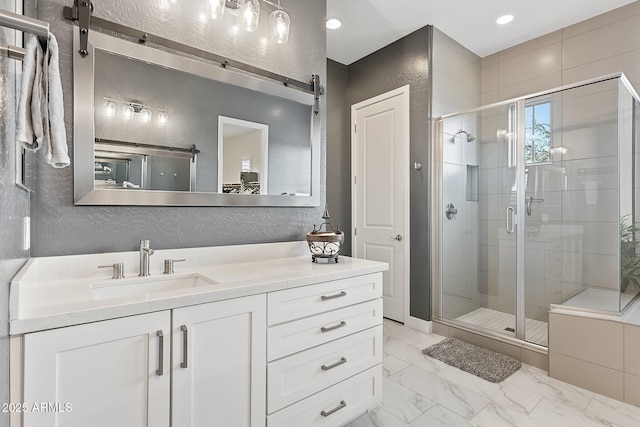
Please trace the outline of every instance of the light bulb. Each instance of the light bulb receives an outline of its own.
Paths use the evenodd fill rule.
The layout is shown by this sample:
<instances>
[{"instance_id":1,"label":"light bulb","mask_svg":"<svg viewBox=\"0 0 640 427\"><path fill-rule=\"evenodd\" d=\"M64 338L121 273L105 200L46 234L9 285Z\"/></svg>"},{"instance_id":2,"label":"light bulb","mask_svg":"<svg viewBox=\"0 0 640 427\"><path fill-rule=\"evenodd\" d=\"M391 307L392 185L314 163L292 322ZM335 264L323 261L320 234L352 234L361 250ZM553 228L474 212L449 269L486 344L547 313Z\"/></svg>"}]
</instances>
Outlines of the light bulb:
<instances>
[{"instance_id":1,"label":"light bulb","mask_svg":"<svg viewBox=\"0 0 640 427\"><path fill-rule=\"evenodd\" d=\"M166 111L163 111L159 114L158 119L158 123L163 126L166 125L166 124L168 120L168 115Z\"/></svg>"},{"instance_id":2,"label":"light bulb","mask_svg":"<svg viewBox=\"0 0 640 427\"><path fill-rule=\"evenodd\" d=\"M129 105L125 105L122 109L123 119L126 120L130 120L133 118L134 110L133 106Z\"/></svg>"},{"instance_id":3,"label":"light bulb","mask_svg":"<svg viewBox=\"0 0 640 427\"><path fill-rule=\"evenodd\" d=\"M105 116L109 118L111 118L115 116L115 107L114 103L109 100L108 100L102 105L104 105L105 111Z\"/></svg>"},{"instance_id":4,"label":"light bulb","mask_svg":"<svg viewBox=\"0 0 640 427\"><path fill-rule=\"evenodd\" d=\"M277 9L271 13L269 18L270 22L272 40L278 44L283 44L287 42L289 37L290 19L288 15L285 11L281 9Z\"/></svg>"},{"instance_id":5,"label":"light bulb","mask_svg":"<svg viewBox=\"0 0 640 427\"><path fill-rule=\"evenodd\" d=\"M260 10L260 4L259 0L239 0L238 4L244 25L246 31L253 32L257 30L259 22Z\"/></svg>"},{"instance_id":6,"label":"light bulb","mask_svg":"<svg viewBox=\"0 0 640 427\"><path fill-rule=\"evenodd\" d=\"M224 15L225 9L226 0L208 0L209 12L212 19L217 20L222 19Z\"/></svg>"},{"instance_id":7,"label":"light bulb","mask_svg":"<svg viewBox=\"0 0 640 427\"><path fill-rule=\"evenodd\" d=\"M148 109L144 107L140 110L141 118L141 119L143 123L147 123L151 121L152 114L151 110Z\"/></svg>"}]
</instances>

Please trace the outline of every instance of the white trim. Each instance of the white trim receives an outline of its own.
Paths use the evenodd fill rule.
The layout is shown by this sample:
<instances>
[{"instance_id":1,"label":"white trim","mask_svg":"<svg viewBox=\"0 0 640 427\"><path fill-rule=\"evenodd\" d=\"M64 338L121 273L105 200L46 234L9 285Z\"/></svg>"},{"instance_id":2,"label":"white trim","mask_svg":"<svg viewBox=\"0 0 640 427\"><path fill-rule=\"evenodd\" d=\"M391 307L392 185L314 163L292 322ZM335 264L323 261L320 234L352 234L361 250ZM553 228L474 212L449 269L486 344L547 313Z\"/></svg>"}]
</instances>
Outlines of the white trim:
<instances>
[{"instance_id":1,"label":"white trim","mask_svg":"<svg viewBox=\"0 0 640 427\"><path fill-rule=\"evenodd\" d=\"M419 331L430 334L433 333L433 325L432 321L426 321L422 319L416 317L408 316L408 321L404 324L406 326Z\"/></svg>"},{"instance_id":2,"label":"white trim","mask_svg":"<svg viewBox=\"0 0 640 427\"><path fill-rule=\"evenodd\" d=\"M405 255L403 268L405 281L404 288L403 323L407 325L410 321L410 288L410 118L411 114L410 105L410 86L408 84L398 88L352 105L351 111L351 186L352 254L355 255L355 251L357 238L355 231L357 206L356 205L356 178L355 174L356 168L356 138L355 119L357 110L376 103L398 96L403 97L405 111L404 120L404 126L405 142L402 155L405 168L402 187L404 208L404 228L402 233L403 239L403 251Z\"/></svg>"},{"instance_id":3,"label":"white trim","mask_svg":"<svg viewBox=\"0 0 640 427\"><path fill-rule=\"evenodd\" d=\"M268 137L269 125L258 123L220 115L218 117L218 193L222 193L223 184L224 146L224 124L240 126L260 131L262 157L260 165L261 169L259 180L260 184L260 194L267 194L268 174Z\"/></svg>"}]
</instances>

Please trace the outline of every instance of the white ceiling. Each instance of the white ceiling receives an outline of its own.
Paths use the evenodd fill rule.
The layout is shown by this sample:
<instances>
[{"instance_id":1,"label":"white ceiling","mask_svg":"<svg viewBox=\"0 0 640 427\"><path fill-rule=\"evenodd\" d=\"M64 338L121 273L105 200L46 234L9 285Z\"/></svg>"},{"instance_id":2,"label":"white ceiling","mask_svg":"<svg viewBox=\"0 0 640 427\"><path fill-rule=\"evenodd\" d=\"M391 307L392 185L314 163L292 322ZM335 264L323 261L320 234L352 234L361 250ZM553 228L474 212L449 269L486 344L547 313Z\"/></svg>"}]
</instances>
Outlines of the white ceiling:
<instances>
[{"instance_id":1,"label":"white ceiling","mask_svg":"<svg viewBox=\"0 0 640 427\"><path fill-rule=\"evenodd\" d=\"M347 65L385 46L426 25L431 24L481 57L485 56L633 2L633 0L435 0L327 0L327 18L339 18L343 24L339 30L327 30L327 57ZM495 23L496 19L504 13L511 13L516 17L512 23L500 26Z\"/></svg>"}]
</instances>

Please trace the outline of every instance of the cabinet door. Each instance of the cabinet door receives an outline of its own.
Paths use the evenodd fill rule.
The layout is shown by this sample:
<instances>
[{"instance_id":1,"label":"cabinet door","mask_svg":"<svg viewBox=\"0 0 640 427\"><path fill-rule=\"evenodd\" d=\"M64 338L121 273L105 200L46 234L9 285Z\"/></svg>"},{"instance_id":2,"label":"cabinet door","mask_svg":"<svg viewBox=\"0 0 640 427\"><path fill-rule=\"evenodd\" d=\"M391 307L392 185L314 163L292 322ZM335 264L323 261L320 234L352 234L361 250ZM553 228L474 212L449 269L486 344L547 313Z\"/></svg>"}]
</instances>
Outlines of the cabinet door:
<instances>
[{"instance_id":1,"label":"cabinet door","mask_svg":"<svg viewBox=\"0 0 640 427\"><path fill-rule=\"evenodd\" d=\"M169 426L170 382L170 341L170 312L166 311L28 334L24 338L24 402L30 406L24 416L24 426L58 426L63 427L110 426ZM162 338L157 331L162 331Z\"/></svg>"},{"instance_id":2,"label":"cabinet door","mask_svg":"<svg viewBox=\"0 0 640 427\"><path fill-rule=\"evenodd\" d=\"M173 310L173 354L172 425L183 427L193 426L256 427L265 425L266 361L266 299L264 295L256 295Z\"/></svg>"}]
</instances>

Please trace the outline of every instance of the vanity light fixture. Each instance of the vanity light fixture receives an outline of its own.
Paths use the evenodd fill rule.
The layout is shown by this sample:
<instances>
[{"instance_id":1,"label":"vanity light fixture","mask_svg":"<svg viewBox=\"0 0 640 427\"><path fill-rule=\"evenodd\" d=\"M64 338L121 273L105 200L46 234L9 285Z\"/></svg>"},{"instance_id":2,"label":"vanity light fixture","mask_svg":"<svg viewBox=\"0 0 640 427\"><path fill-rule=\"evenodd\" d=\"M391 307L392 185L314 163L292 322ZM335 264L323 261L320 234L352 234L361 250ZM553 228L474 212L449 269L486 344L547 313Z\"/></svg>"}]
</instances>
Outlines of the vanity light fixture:
<instances>
[{"instance_id":1,"label":"vanity light fixture","mask_svg":"<svg viewBox=\"0 0 640 427\"><path fill-rule=\"evenodd\" d=\"M108 100L103 104L105 109L105 116L109 118L111 118L115 117L115 105L110 99L106 99Z\"/></svg>"},{"instance_id":2,"label":"vanity light fixture","mask_svg":"<svg viewBox=\"0 0 640 427\"><path fill-rule=\"evenodd\" d=\"M289 16L286 11L283 10L280 5L280 0L278 2L277 9L271 13L269 18L270 22L271 31L272 39L275 43L279 44L283 44L287 42L289 37L290 24L290 20Z\"/></svg>"},{"instance_id":3,"label":"vanity light fixture","mask_svg":"<svg viewBox=\"0 0 640 427\"><path fill-rule=\"evenodd\" d=\"M152 113L148 108L144 107L140 110L141 117L141 121L144 123L148 123L151 121Z\"/></svg>"},{"instance_id":4,"label":"vanity light fixture","mask_svg":"<svg viewBox=\"0 0 640 427\"><path fill-rule=\"evenodd\" d=\"M158 124L162 125L162 126L166 125L166 124L168 120L168 116L167 112L163 110L163 111L160 112L158 116Z\"/></svg>"},{"instance_id":5,"label":"vanity light fixture","mask_svg":"<svg viewBox=\"0 0 640 427\"><path fill-rule=\"evenodd\" d=\"M253 32L257 30L259 22L260 12L260 0L238 0L238 5L242 19L244 25L247 32Z\"/></svg>"},{"instance_id":6,"label":"vanity light fixture","mask_svg":"<svg viewBox=\"0 0 640 427\"><path fill-rule=\"evenodd\" d=\"M504 25L509 23L513 21L514 17L512 14L504 14L497 19L496 22L499 25Z\"/></svg>"},{"instance_id":7,"label":"vanity light fixture","mask_svg":"<svg viewBox=\"0 0 640 427\"><path fill-rule=\"evenodd\" d=\"M135 111L133 106L131 105L124 105L122 108L123 119L126 120L131 120Z\"/></svg>"},{"instance_id":8,"label":"vanity light fixture","mask_svg":"<svg viewBox=\"0 0 640 427\"><path fill-rule=\"evenodd\" d=\"M283 44L288 42L290 30L290 18L287 10L280 5L280 0L273 2L269 0L207 0L207 15L215 20L219 20L223 18L226 8L229 8L231 13L238 18L233 20L229 33L236 36L242 28L248 32L254 32L258 29L261 9L261 2L272 6L276 9L270 13L269 18L270 27L269 31L271 40L277 44Z\"/></svg>"},{"instance_id":9,"label":"vanity light fixture","mask_svg":"<svg viewBox=\"0 0 640 427\"><path fill-rule=\"evenodd\" d=\"M168 114L166 109L148 106L136 101L124 101L106 97L104 97L105 116L110 117L115 117L116 113L116 104L122 104L122 119L128 121L134 119L134 114L138 113L140 114L139 118L142 123L149 123L153 117L154 111L157 111L157 121L159 125L163 126L167 124L168 120Z\"/></svg>"}]
</instances>

